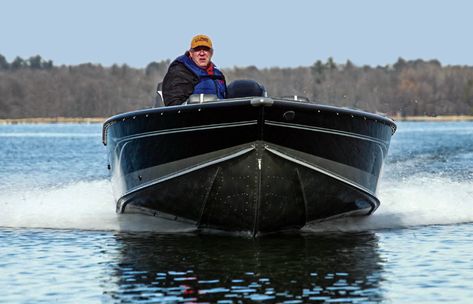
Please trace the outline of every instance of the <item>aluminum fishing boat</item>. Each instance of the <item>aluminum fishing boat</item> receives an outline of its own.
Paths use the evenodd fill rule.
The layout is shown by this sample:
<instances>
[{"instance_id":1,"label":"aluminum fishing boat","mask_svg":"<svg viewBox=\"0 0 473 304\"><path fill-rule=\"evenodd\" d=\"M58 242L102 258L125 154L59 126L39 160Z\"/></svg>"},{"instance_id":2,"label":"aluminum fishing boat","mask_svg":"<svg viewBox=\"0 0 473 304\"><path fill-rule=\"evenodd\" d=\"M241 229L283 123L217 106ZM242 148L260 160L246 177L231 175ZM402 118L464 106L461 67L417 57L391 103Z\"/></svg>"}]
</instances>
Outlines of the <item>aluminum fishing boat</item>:
<instances>
[{"instance_id":1,"label":"aluminum fishing boat","mask_svg":"<svg viewBox=\"0 0 473 304\"><path fill-rule=\"evenodd\" d=\"M381 172L396 125L392 120L384 116L353 109L330 106L292 99L267 97L264 90L253 89L259 84L246 81L236 81L229 85L229 99L218 100L213 96L201 95L194 96L184 105L144 109L110 117L103 125L103 142L107 148L112 185L118 213L139 213L187 223L197 229L213 229L248 233L253 236L264 233L301 228L307 224L343 216L369 215L377 209L380 203L376 191Z\"/></svg>"}]
</instances>

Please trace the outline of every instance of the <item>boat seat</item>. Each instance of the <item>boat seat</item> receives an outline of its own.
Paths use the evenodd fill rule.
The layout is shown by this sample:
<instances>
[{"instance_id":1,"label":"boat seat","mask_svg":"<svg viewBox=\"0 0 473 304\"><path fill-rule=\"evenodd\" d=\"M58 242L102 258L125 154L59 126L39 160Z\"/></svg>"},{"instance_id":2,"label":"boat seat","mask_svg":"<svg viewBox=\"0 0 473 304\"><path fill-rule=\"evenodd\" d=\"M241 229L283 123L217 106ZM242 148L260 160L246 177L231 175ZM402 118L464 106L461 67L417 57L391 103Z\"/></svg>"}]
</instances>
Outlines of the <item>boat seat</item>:
<instances>
[{"instance_id":1,"label":"boat seat","mask_svg":"<svg viewBox=\"0 0 473 304\"><path fill-rule=\"evenodd\" d=\"M253 97L267 97L267 93L264 86L253 80L233 80L227 87L227 98L232 98Z\"/></svg>"},{"instance_id":2,"label":"boat seat","mask_svg":"<svg viewBox=\"0 0 473 304\"><path fill-rule=\"evenodd\" d=\"M161 82L159 82L157 86L156 92L155 107L163 107L165 106L162 91L162 87L163 83Z\"/></svg>"}]
</instances>

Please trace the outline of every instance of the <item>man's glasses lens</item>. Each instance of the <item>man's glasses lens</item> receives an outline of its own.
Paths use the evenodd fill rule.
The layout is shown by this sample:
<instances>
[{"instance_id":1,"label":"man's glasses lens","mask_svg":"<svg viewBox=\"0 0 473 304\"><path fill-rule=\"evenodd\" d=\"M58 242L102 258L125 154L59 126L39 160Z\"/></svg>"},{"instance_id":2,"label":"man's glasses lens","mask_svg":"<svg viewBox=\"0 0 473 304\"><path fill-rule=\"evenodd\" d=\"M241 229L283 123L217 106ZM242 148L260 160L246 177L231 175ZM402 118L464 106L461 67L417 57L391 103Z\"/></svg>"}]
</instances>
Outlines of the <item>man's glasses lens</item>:
<instances>
[{"instance_id":1,"label":"man's glasses lens","mask_svg":"<svg viewBox=\"0 0 473 304\"><path fill-rule=\"evenodd\" d=\"M199 51L209 52L210 50L210 48L206 47L197 47L192 50L195 52L201 52Z\"/></svg>"}]
</instances>

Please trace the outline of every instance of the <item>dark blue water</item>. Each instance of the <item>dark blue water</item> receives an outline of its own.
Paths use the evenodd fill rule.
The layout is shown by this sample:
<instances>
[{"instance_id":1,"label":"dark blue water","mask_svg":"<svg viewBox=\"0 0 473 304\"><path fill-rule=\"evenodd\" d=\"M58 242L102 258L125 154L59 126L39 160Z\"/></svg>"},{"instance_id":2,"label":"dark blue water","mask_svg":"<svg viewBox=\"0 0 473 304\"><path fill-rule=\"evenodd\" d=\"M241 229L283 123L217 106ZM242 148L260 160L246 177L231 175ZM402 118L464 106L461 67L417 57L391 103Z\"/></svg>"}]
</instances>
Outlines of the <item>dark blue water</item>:
<instances>
[{"instance_id":1,"label":"dark blue water","mask_svg":"<svg viewBox=\"0 0 473 304\"><path fill-rule=\"evenodd\" d=\"M96 124L38 125L0 125L0 303L186 303L197 302L220 303L274 302L283 303L359 303L452 302L469 303L473 298L473 159L473 122L436 123L401 123L393 140L379 190L382 205L373 216L360 219L345 219L306 228L300 233L272 235L256 239L216 234L199 235L184 231L178 225L130 216L117 216L114 212L114 202L108 177L106 154L101 142L101 126Z\"/></svg>"}]
</instances>

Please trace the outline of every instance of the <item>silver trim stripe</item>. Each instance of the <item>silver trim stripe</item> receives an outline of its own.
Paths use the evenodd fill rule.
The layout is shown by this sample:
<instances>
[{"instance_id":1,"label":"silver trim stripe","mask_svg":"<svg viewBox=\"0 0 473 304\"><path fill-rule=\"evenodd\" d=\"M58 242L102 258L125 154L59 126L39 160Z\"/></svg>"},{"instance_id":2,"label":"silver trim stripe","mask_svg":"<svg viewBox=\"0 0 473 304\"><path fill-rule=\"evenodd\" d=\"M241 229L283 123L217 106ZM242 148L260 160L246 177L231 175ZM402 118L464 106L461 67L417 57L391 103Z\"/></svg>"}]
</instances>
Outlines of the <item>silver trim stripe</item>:
<instances>
[{"instance_id":1,"label":"silver trim stripe","mask_svg":"<svg viewBox=\"0 0 473 304\"><path fill-rule=\"evenodd\" d=\"M369 136L359 135L349 132L317 127L311 127L303 125L280 122L271 121L267 120L267 121L263 122L268 125L281 127L285 127L299 129L316 132L332 134L349 137L364 140L373 142L381 145L387 149L387 142L379 140Z\"/></svg>"},{"instance_id":2,"label":"silver trim stripe","mask_svg":"<svg viewBox=\"0 0 473 304\"><path fill-rule=\"evenodd\" d=\"M172 134L176 133L189 132L206 130L215 129L237 127L253 125L257 125L257 120L246 121L229 123L203 125L196 127L179 128L148 132L137 135L133 135L127 136L120 138L117 144L123 141L154 136Z\"/></svg>"},{"instance_id":3,"label":"silver trim stripe","mask_svg":"<svg viewBox=\"0 0 473 304\"><path fill-rule=\"evenodd\" d=\"M340 175L337 174L329 171L320 167L305 162L278 151L268 147L268 146L263 147L268 151L276 155L288 160L306 167L313 170L317 171L333 178L350 185L354 187L375 197L377 196L371 191L371 190L340 176Z\"/></svg>"},{"instance_id":4,"label":"silver trim stripe","mask_svg":"<svg viewBox=\"0 0 473 304\"><path fill-rule=\"evenodd\" d=\"M148 132L137 135L132 135L121 138L116 142L115 149L115 155L117 149L121 148L123 151L123 147L120 147L120 144L125 141L129 141L137 139L155 136L171 134L178 133L194 131L199 131L203 130L224 128L245 126L256 125L258 120L252 120L250 121L245 121L234 123L213 124L190 128L179 128Z\"/></svg>"},{"instance_id":5,"label":"silver trim stripe","mask_svg":"<svg viewBox=\"0 0 473 304\"><path fill-rule=\"evenodd\" d=\"M124 194L122 196L120 199L130 194L151 186L171 179L184 175L215 164L237 157L247 153L255 149L255 146L252 146L239 151L235 153L207 162L199 164L181 171L164 176L153 180L143 184L137 187L133 188Z\"/></svg>"}]
</instances>

